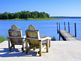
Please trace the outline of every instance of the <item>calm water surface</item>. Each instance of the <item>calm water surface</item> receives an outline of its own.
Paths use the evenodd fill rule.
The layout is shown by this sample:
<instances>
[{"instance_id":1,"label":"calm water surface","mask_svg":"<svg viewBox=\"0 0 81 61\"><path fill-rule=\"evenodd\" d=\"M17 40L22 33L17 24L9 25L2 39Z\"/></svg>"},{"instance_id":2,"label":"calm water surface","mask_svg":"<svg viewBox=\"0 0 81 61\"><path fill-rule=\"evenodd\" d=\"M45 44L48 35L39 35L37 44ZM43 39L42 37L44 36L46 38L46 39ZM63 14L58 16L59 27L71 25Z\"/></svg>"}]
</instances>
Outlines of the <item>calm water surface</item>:
<instances>
[{"instance_id":1,"label":"calm water surface","mask_svg":"<svg viewBox=\"0 0 81 61\"><path fill-rule=\"evenodd\" d=\"M14 24L18 27L23 31L23 35L25 35L25 30L29 27L27 26L31 24L36 27L36 30L37 28L40 32L41 36L46 36L55 37L58 41L57 27L56 23L59 22L61 25L61 30L64 30L64 21L66 23L66 27L68 27L68 22L70 22L70 27L71 29L70 30L72 35L74 35L74 23L77 23L77 38L80 39L81 39L81 19L62 19L58 20L5 20L7 21L3 20L0 20L0 36L2 36L7 37L8 35L8 30L11 26L12 25ZM65 29L68 31L68 28Z\"/></svg>"}]
</instances>

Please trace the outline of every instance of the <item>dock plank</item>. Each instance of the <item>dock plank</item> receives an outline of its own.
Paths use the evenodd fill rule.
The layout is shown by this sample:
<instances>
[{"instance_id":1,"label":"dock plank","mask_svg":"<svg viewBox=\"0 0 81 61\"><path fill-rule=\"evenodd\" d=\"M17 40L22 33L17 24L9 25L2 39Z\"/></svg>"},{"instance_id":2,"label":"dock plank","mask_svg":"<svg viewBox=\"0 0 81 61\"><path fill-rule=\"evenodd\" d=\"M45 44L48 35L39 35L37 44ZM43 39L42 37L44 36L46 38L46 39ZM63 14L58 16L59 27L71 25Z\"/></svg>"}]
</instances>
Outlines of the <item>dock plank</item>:
<instances>
[{"instance_id":1,"label":"dock plank","mask_svg":"<svg viewBox=\"0 0 81 61\"><path fill-rule=\"evenodd\" d=\"M13 51L15 52L7 53L9 52L8 49L8 45L7 47L8 43L7 41L0 43L0 60L3 61L10 61L8 60L15 61L81 61L81 41L51 41L51 46L48 53L43 53L41 57L37 56L33 56L30 54L26 54L21 52L21 50L19 50L20 46L16 47L17 49L18 47L19 52Z\"/></svg>"},{"instance_id":2,"label":"dock plank","mask_svg":"<svg viewBox=\"0 0 81 61\"><path fill-rule=\"evenodd\" d=\"M60 30L59 33L63 40L70 41L80 41L75 37L73 36L69 33L64 30Z\"/></svg>"}]
</instances>

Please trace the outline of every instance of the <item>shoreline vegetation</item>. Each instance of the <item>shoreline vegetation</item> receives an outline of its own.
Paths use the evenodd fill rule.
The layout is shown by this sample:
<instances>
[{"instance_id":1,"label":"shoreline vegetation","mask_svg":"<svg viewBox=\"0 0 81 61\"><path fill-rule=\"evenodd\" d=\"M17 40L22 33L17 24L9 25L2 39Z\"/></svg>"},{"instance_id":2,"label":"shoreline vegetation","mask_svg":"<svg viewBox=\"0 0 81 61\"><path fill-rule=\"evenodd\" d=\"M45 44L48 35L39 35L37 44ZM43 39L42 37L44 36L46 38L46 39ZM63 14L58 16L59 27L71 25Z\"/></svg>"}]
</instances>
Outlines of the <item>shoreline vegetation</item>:
<instances>
[{"instance_id":1,"label":"shoreline vegetation","mask_svg":"<svg viewBox=\"0 0 81 61\"><path fill-rule=\"evenodd\" d=\"M25 19L15 18L15 20L53 20L55 18L29 18Z\"/></svg>"},{"instance_id":2,"label":"shoreline vegetation","mask_svg":"<svg viewBox=\"0 0 81 61\"><path fill-rule=\"evenodd\" d=\"M47 19L45 20L49 19L47 20L52 19L49 15L48 13L44 12L32 11L34 12L26 11L19 11L21 12L10 13L6 12L2 13L0 13L0 19L2 20L6 20L4 19L9 20L16 19L17 20L22 19L31 20L35 20L33 19L37 20L40 20Z\"/></svg>"},{"instance_id":3,"label":"shoreline vegetation","mask_svg":"<svg viewBox=\"0 0 81 61\"><path fill-rule=\"evenodd\" d=\"M32 11L34 12L26 11L19 11L21 12L10 13L8 12L0 13L0 20L56 20L68 18L69 19L80 18L81 20L81 17L77 17L79 16L75 17L65 16L53 16L51 17L48 13L44 12Z\"/></svg>"},{"instance_id":4,"label":"shoreline vegetation","mask_svg":"<svg viewBox=\"0 0 81 61\"><path fill-rule=\"evenodd\" d=\"M6 40L7 39L2 36L0 36L0 43Z\"/></svg>"},{"instance_id":5,"label":"shoreline vegetation","mask_svg":"<svg viewBox=\"0 0 81 61\"><path fill-rule=\"evenodd\" d=\"M0 19L1 20L7 20L5 21L10 20L19 20L17 21L22 20L58 20L62 18L31 18L23 19L19 18L15 18L13 19Z\"/></svg>"}]
</instances>

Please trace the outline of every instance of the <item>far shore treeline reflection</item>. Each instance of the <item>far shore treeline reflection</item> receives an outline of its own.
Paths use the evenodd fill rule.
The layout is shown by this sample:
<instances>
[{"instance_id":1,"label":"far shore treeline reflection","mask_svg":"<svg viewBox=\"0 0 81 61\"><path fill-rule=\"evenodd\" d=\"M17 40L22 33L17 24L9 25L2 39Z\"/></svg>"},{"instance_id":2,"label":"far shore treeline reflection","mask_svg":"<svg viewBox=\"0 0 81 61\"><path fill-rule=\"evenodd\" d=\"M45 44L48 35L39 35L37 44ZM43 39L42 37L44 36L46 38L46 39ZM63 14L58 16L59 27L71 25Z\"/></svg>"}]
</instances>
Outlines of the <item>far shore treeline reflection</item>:
<instances>
[{"instance_id":1,"label":"far shore treeline reflection","mask_svg":"<svg viewBox=\"0 0 81 61\"><path fill-rule=\"evenodd\" d=\"M35 18L49 18L49 14L45 12L41 12L35 11L32 12L28 11L19 11L21 12L10 13L8 12L0 13L0 19L22 19Z\"/></svg>"}]
</instances>

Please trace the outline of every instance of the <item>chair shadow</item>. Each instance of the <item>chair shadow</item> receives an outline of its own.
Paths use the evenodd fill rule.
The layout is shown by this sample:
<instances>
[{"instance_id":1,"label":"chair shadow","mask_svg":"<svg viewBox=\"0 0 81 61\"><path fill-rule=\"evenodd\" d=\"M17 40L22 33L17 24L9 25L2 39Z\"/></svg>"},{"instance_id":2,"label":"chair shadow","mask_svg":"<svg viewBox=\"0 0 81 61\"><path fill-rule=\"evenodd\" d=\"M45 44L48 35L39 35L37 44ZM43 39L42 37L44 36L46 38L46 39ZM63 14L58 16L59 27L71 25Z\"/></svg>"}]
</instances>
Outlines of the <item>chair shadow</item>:
<instances>
[{"instance_id":1,"label":"chair shadow","mask_svg":"<svg viewBox=\"0 0 81 61\"><path fill-rule=\"evenodd\" d=\"M26 54L25 52L21 52L17 49L13 49L12 48L11 53L8 48L0 48L0 57L37 57L36 54L37 56L37 52L31 51L30 52Z\"/></svg>"}]
</instances>

